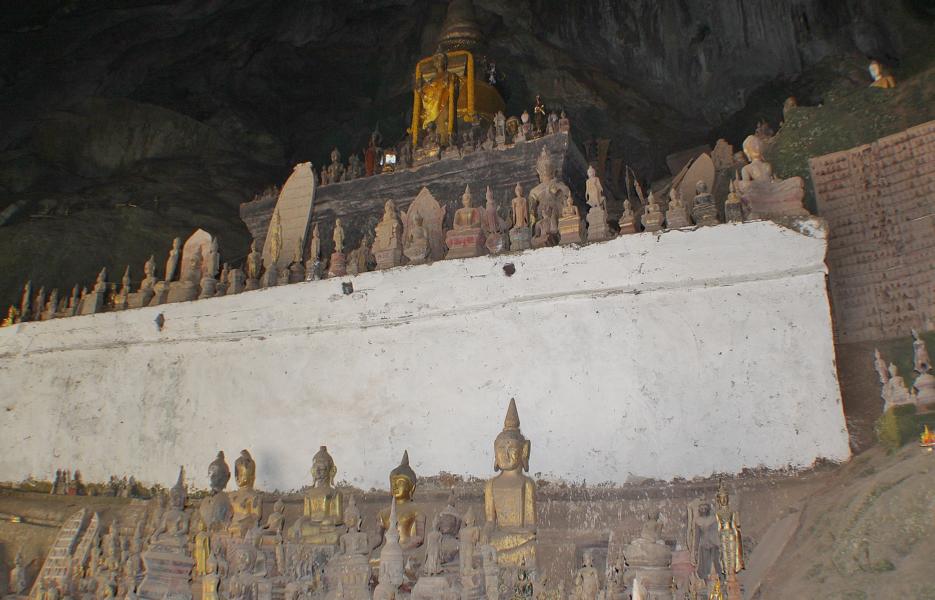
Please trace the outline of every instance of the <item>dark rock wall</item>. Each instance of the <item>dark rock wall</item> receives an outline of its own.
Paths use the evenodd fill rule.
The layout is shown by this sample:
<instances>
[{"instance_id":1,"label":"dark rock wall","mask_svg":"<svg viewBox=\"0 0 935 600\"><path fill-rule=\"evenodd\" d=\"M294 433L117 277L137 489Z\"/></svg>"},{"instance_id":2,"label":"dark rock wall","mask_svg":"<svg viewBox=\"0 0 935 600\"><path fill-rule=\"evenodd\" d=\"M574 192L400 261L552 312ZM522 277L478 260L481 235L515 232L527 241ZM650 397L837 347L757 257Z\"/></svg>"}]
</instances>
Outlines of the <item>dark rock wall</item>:
<instances>
[{"instance_id":1,"label":"dark rock wall","mask_svg":"<svg viewBox=\"0 0 935 600\"><path fill-rule=\"evenodd\" d=\"M361 149L376 123L390 142L403 136L411 103L411 70L417 58L431 52L447 5L440 1L192 0L181 2L150 0L37 0L5 3L0 30L0 211L18 201L21 206L0 231L0 301L14 301L17 288L28 276L48 287L91 281L103 262L115 273L129 262L137 272L150 253L164 256L172 235L186 235L201 225L220 235L222 252L227 259L245 255L248 234L237 216L237 206L269 183L281 183L295 161L310 160L320 165L335 144L345 153ZM614 1L476 0L478 19L488 38L486 52L502 72L509 112L519 114L539 92L549 106L568 109L578 139L612 138L611 154L633 164L647 179L662 172L665 153L710 140L711 131L744 106L750 93L763 84L790 77L832 53L860 53L897 61L918 26L896 2L812 0L636 0Z\"/></svg>"}]
</instances>

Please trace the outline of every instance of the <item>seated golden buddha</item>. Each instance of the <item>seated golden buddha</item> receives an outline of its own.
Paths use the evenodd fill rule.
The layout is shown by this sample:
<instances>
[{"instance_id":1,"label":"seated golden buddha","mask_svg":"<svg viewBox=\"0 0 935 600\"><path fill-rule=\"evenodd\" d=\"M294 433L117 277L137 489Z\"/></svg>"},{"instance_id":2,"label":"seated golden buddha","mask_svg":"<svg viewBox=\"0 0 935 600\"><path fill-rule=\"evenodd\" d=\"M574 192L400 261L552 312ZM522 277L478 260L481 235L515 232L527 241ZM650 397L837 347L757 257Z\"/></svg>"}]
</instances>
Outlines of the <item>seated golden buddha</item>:
<instances>
[{"instance_id":1,"label":"seated golden buddha","mask_svg":"<svg viewBox=\"0 0 935 600\"><path fill-rule=\"evenodd\" d=\"M256 464L249 452L245 448L235 462L235 478L239 490L230 494L230 498L232 513L232 519L228 531L231 535L242 537L250 530L258 526L262 515L262 501L260 495L254 488L256 473Z\"/></svg>"},{"instance_id":2,"label":"seated golden buddha","mask_svg":"<svg viewBox=\"0 0 935 600\"><path fill-rule=\"evenodd\" d=\"M426 516L413 501L413 497L416 487L417 476L409 464L408 450L403 455L400 465L391 471L389 479L392 494L395 500L399 543L406 554L421 546L424 540ZM378 520L380 525L379 540L383 541L384 533L390 524L391 510L385 507L378 515Z\"/></svg>"},{"instance_id":3,"label":"seated golden buddha","mask_svg":"<svg viewBox=\"0 0 935 600\"><path fill-rule=\"evenodd\" d=\"M445 21L439 36L436 53L419 61L415 67L413 113L411 130L414 148L419 148L419 141L431 122L435 124L441 145L448 145L451 135L460 126L479 121L483 124L489 126L497 112L505 110L505 103L496 88L482 78L475 79L475 56L473 52L482 42L483 35L476 21L471 0L453 0L449 5Z\"/></svg>"},{"instance_id":4,"label":"seated golden buddha","mask_svg":"<svg viewBox=\"0 0 935 600\"><path fill-rule=\"evenodd\" d=\"M487 543L497 549L499 565L519 566L524 560L527 567L535 568L536 516L535 481L522 473L529 470L530 441L522 435L515 400L511 399L503 430L494 441L495 469L501 472L486 483L484 496L486 519L483 536Z\"/></svg>"},{"instance_id":5,"label":"seated golden buddha","mask_svg":"<svg viewBox=\"0 0 935 600\"><path fill-rule=\"evenodd\" d=\"M326 545L334 545L338 543L340 535L346 532L343 527L344 517L343 495L333 486L336 473L336 466L326 447L322 445L313 458L311 470L313 485L305 494L304 501L303 516L294 523L290 530L290 538L307 544Z\"/></svg>"}]
</instances>

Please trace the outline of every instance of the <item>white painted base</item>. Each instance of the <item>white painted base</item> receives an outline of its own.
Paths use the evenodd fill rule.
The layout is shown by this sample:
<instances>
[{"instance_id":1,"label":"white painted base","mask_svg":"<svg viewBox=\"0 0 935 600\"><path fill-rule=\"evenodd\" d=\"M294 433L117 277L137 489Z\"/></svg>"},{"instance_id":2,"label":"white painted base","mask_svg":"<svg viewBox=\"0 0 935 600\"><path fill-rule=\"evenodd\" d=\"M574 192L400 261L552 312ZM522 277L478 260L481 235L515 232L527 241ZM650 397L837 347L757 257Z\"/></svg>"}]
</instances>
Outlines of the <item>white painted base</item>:
<instances>
[{"instance_id":1,"label":"white painted base","mask_svg":"<svg viewBox=\"0 0 935 600\"><path fill-rule=\"evenodd\" d=\"M485 477L493 473L492 441L500 430L510 396L516 398L524 432L532 441L531 471L552 478L622 483L633 476L666 479L761 467L808 466L816 459L846 460L849 449L835 367L824 267L825 235L817 221L808 236L766 221L624 237L583 247L556 247L503 256L450 261L242 293L234 296L0 328L0 481L51 477L56 468L80 469L88 481L104 481L113 473L171 485L181 463L196 486L207 487L207 466L221 448L232 460L247 447L258 462L258 488L287 490L306 485L312 456L325 443L339 467L338 479L366 488L387 488L387 475L407 448L416 472L428 476L442 471ZM353 281L354 294L342 295L341 282ZM505 263L516 264L513 277L504 275Z\"/></svg>"}]
</instances>

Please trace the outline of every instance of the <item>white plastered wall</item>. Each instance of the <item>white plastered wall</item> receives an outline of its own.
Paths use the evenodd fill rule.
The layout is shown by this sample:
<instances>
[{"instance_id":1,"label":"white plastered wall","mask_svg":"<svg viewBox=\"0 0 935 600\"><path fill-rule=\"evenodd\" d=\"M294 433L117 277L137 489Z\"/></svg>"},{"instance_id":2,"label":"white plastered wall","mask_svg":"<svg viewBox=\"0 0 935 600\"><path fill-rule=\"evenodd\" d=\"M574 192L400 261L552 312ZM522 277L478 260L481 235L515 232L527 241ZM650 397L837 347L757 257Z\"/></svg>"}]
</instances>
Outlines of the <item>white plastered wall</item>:
<instances>
[{"instance_id":1,"label":"white plastered wall","mask_svg":"<svg viewBox=\"0 0 935 600\"><path fill-rule=\"evenodd\" d=\"M532 440L531 471L552 478L622 483L633 477L687 477L759 467L807 466L817 459L845 460L850 454L836 374L824 269L825 231L815 222L808 236L768 222L626 236L605 243L439 263L273 288L228 297L0 328L0 481L50 477L56 468L80 469L87 480L104 481L113 473L171 485L181 463L196 486L207 487L207 465L222 448L232 465L241 448L249 448L257 461L260 489L295 489L307 483L312 455L326 443L339 466L338 478L365 488L387 488L386 477L406 448L419 475L453 473L486 477L492 474L492 441L500 430L509 398L516 397L524 434ZM343 281L353 282L354 293L342 294ZM512 278L503 273L506 262L517 267Z\"/></svg>"}]
</instances>

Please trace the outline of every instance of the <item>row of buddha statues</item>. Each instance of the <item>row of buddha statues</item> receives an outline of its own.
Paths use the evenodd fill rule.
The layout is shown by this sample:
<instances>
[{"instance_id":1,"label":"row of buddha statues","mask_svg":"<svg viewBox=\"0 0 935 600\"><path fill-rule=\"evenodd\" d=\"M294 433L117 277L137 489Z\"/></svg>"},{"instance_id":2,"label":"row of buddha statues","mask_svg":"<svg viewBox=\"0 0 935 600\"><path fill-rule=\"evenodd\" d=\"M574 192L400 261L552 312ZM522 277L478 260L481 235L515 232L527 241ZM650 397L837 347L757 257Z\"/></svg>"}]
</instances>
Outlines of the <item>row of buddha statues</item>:
<instances>
[{"instance_id":1,"label":"row of buddha statues","mask_svg":"<svg viewBox=\"0 0 935 600\"><path fill-rule=\"evenodd\" d=\"M935 376L931 372L932 366L925 342L916 330L911 329L913 351L913 370L915 377L911 387L907 385L904 377L900 375L897 367L893 362L887 363L883 358L878 348L874 350L873 364L878 376L881 387L881 397L883 401L883 413L897 406L913 406L917 412L927 412L935 409Z\"/></svg>"},{"instance_id":2,"label":"row of buddha statues","mask_svg":"<svg viewBox=\"0 0 935 600\"><path fill-rule=\"evenodd\" d=\"M355 497L335 486L337 466L325 445L311 459L312 484L303 491L301 515L289 522L282 497L276 500L270 513L263 493L255 488L257 465L249 450L242 450L231 469L222 450L207 468L210 491L198 502L191 502L184 481L184 468L169 493L150 501L145 514L134 524L112 522L106 531L96 513L85 526L84 511L63 528L70 554L52 550L29 594L35 600L87 600L120 599L284 600L515 600L526 598L565 600L742 599L737 575L745 566L739 517L722 482L713 503L699 498L688 505L687 549L674 552L663 540L658 512L646 517L639 535L622 548L621 556L609 560L602 577L587 550L566 595L564 583L552 586L538 564L537 486L529 475L530 442L522 433L515 401L510 401L503 428L493 443L495 476L484 483L483 513L458 512L453 489L445 508L432 515L415 498L419 479L410 464L407 451L388 477L392 499L370 524L365 523ZM24 575L17 571L15 594L25 596ZM237 490L225 491L233 473Z\"/></svg>"},{"instance_id":3,"label":"row of buddha statues","mask_svg":"<svg viewBox=\"0 0 935 600\"><path fill-rule=\"evenodd\" d=\"M517 184L506 215L502 213L488 185L483 206L475 206L472 189L467 185L448 231L443 229L445 210L425 187L402 213L391 200L385 203L383 214L372 232L365 232L356 248L345 249L346 232L340 218L335 219L332 230L333 252L324 258L319 223L314 224L307 247L294 247L291 263L284 267L277 266L282 249L282 225L278 209L273 212L270 228L270 256L265 257L255 241L241 268L221 263L217 238L199 229L183 245L180 237L174 240L166 262L164 279L158 279L153 255L143 266L144 276L136 292L131 289L129 265L124 272L120 287L107 283L107 268L102 269L92 289L74 287L68 298L54 290L47 296L44 287L34 293L31 282L26 282L19 306L11 305L0 327L17 323L215 297L285 284L358 274L372 270L550 246L605 241L617 235L715 225L723 221L737 223L756 218L804 216L804 182L798 177L778 181L763 156L764 137L756 133L745 139L743 149L748 161L731 181L726 199L719 204L705 181L697 181L693 198L683 199L680 186L669 185L667 202L663 203L652 189L646 198L636 185L636 199L624 199L622 215L614 223L610 222L605 189L593 166L589 167L585 188L586 215L582 214L568 185L560 179L547 149L543 148L535 165L539 182L526 194L521 184Z\"/></svg>"},{"instance_id":4,"label":"row of buddha statues","mask_svg":"<svg viewBox=\"0 0 935 600\"><path fill-rule=\"evenodd\" d=\"M564 111L547 111L541 97L537 95L532 119L527 109L519 116L506 117L502 111L495 115L492 123L484 131L480 121L476 121L452 138L445 138L436 131L434 123L429 123L425 132L414 149L409 136L395 146L384 148L380 146L382 137L378 129L371 134L367 148L363 151L363 161L357 153L352 153L345 164L339 149L335 146L330 153L330 162L322 167L318 173L320 186L350 181L383 173L391 173L417 166L433 160L462 157L475 151L501 149L519 143L538 139L546 135L570 132L571 123Z\"/></svg>"}]
</instances>

